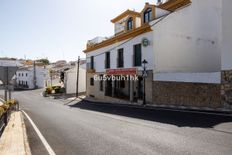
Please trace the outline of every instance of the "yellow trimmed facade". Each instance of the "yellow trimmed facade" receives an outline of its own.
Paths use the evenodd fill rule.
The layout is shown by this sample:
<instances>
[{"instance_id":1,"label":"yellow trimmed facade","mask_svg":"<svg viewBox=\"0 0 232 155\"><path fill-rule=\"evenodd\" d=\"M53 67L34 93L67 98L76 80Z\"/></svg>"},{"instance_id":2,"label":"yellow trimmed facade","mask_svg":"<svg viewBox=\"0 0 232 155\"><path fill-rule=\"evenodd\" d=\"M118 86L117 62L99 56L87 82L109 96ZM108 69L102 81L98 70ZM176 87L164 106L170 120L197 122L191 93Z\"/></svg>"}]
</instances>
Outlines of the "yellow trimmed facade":
<instances>
[{"instance_id":1,"label":"yellow trimmed facade","mask_svg":"<svg viewBox=\"0 0 232 155\"><path fill-rule=\"evenodd\" d=\"M152 13L151 20L155 20L156 18L156 9L159 8L168 11L173 11L177 9L186 5L191 4L191 0L170 0L166 2L157 6L146 3L143 9L140 13L135 11L129 10L129 9L124 12L110 21L115 24L118 24L116 23L122 24L122 22L124 22L124 26L125 28L121 31L115 33L114 37L110 38L99 43L91 44L87 44L86 49L82 52L86 53L105 47L116 43L122 41L135 37L144 33L146 33L152 31L149 25L149 24L144 22L144 13L147 9L151 9ZM129 30L128 31L127 24L125 24L131 17L133 20L133 28ZM136 21L140 20L140 22Z\"/></svg>"},{"instance_id":2,"label":"yellow trimmed facade","mask_svg":"<svg viewBox=\"0 0 232 155\"><path fill-rule=\"evenodd\" d=\"M130 38L135 37L144 33L152 31L149 24L145 24L147 25L144 25L140 27L133 30L127 32L120 35L118 35L110 39L104 41L98 44L97 44L90 46L87 45L87 49L83 51L85 52L83 53L86 53L102 48L116 43Z\"/></svg>"},{"instance_id":3,"label":"yellow trimmed facade","mask_svg":"<svg viewBox=\"0 0 232 155\"><path fill-rule=\"evenodd\" d=\"M162 4L158 6L159 8L164 9L170 11L175 11L177 9L187 5L191 4L191 0L171 0L167 1L168 2Z\"/></svg>"}]
</instances>

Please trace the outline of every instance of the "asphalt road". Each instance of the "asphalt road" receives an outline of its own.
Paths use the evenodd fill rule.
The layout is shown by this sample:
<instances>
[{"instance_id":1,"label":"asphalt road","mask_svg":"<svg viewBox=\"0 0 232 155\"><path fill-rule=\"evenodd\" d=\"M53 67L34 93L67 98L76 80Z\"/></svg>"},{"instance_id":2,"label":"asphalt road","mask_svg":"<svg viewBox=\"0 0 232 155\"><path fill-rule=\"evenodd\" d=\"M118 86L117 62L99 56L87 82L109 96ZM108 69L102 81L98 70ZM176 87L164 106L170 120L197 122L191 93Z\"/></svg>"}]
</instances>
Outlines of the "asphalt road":
<instances>
[{"instance_id":1,"label":"asphalt road","mask_svg":"<svg viewBox=\"0 0 232 155\"><path fill-rule=\"evenodd\" d=\"M57 155L63 155L140 155L144 154L151 155L161 154L168 155L170 154L175 155L187 154L232 155L232 117L205 114L201 114L161 110L160 109L154 110L135 108L123 106L103 104L99 104L81 101L81 102L68 104L66 100L57 100L49 98L45 98L40 95L40 89L33 91L26 91L14 92L13 96L19 100L21 109L25 111L31 118L39 129ZM47 154L46 150L27 119L25 119L31 150L33 155Z\"/></svg>"}]
</instances>

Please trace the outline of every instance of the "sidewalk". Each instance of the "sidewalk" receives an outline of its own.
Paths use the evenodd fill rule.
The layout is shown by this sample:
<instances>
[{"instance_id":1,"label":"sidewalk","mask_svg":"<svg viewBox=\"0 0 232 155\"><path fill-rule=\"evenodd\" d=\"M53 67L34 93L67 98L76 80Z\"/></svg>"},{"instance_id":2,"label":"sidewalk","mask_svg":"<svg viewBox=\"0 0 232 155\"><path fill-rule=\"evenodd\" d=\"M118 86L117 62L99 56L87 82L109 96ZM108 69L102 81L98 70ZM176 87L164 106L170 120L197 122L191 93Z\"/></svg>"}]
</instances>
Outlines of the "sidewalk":
<instances>
[{"instance_id":1,"label":"sidewalk","mask_svg":"<svg viewBox=\"0 0 232 155\"><path fill-rule=\"evenodd\" d=\"M177 111L194 112L206 113L217 114L224 114L232 116L232 110L224 109L220 108L216 109L204 107L200 108L194 107L178 106L166 105L153 105L149 104L145 105L146 106L136 103L132 103L128 102L127 104L123 103L110 103L102 101L97 100L91 97L80 96L79 98L85 101L94 102L92 103L108 104L120 106L124 106L136 108L151 109L155 109L168 110Z\"/></svg>"},{"instance_id":2,"label":"sidewalk","mask_svg":"<svg viewBox=\"0 0 232 155\"><path fill-rule=\"evenodd\" d=\"M22 114L19 110L18 112L13 112L11 115L9 122L0 138L0 155L31 155L31 154L28 141L27 138L26 132L25 125L23 121Z\"/></svg>"},{"instance_id":3,"label":"sidewalk","mask_svg":"<svg viewBox=\"0 0 232 155\"><path fill-rule=\"evenodd\" d=\"M151 109L155 109L168 110L174 111L193 112L205 113L218 114L224 114L232 116L232 110L223 108L217 108L217 109L205 107L200 107L202 108L196 107L179 106L169 105L161 105L163 104L158 105L146 104L145 106L139 103L135 103L135 102L132 103L128 101L126 102L107 102L90 97L86 97L85 95L81 95L77 98L64 95L58 97L56 97L65 101L70 101L66 104L74 103L72 102L78 101L78 102L82 100L94 103L105 104L119 106L123 106L135 108Z\"/></svg>"}]
</instances>

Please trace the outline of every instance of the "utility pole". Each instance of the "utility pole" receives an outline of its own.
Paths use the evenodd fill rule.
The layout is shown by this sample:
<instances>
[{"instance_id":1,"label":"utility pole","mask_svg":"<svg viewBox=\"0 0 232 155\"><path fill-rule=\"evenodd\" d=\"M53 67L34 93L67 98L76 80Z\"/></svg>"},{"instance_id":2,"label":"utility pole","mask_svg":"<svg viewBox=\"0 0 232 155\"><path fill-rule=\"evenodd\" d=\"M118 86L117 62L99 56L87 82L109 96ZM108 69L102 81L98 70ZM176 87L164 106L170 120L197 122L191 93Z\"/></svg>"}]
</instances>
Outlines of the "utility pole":
<instances>
[{"instance_id":1,"label":"utility pole","mask_svg":"<svg viewBox=\"0 0 232 155\"><path fill-rule=\"evenodd\" d=\"M77 69L77 75L76 88L76 99L78 97L78 93L79 83L79 72L80 60L80 56L78 56Z\"/></svg>"},{"instance_id":2,"label":"utility pole","mask_svg":"<svg viewBox=\"0 0 232 155\"><path fill-rule=\"evenodd\" d=\"M9 87L10 83L9 85L9 68L7 66L7 87L9 98L7 99L11 100L11 91Z\"/></svg>"},{"instance_id":3,"label":"utility pole","mask_svg":"<svg viewBox=\"0 0 232 155\"><path fill-rule=\"evenodd\" d=\"M14 75L17 70L17 67L10 67L8 66L4 67L0 66L0 78L3 83L4 93L5 96L4 97L5 100L11 99L11 92L13 89L13 87L14 86L10 85L10 81ZM9 98L8 97L8 91L9 93Z\"/></svg>"},{"instance_id":4,"label":"utility pole","mask_svg":"<svg viewBox=\"0 0 232 155\"><path fill-rule=\"evenodd\" d=\"M8 89L9 82L8 78L9 80L8 73L8 67L6 67L5 72L6 79L5 88L5 101L9 100L8 99L8 91L7 93Z\"/></svg>"}]
</instances>

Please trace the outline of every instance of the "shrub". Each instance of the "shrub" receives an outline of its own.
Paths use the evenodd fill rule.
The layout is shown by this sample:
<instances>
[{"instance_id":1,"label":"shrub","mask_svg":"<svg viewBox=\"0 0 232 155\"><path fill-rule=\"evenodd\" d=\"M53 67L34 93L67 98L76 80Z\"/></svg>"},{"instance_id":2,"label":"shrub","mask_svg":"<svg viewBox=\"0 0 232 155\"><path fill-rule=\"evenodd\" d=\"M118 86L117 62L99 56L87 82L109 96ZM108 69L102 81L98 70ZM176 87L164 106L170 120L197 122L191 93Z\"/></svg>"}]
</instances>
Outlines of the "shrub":
<instances>
[{"instance_id":1,"label":"shrub","mask_svg":"<svg viewBox=\"0 0 232 155\"><path fill-rule=\"evenodd\" d=\"M53 89L51 88L53 87L47 87L45 91L46 91L47 94L51 94Z\"/></svg>"},{"instance_id":2,"label":"shrub","mask_svg":"<svg viewBox=\"0 0 232 155\"><path fill-rule=\"evenodd\" d=\"M10 105L6 103L7 104L4 104L0 107L4 109L4 111L7 111L9 109Z\"/></svg>"},{"instance_id":3,"label":"shrub","mask_svg":"<svg viewBox=\"0 0 232 155\"><path fill-rule=\"evenodd\" d=\"M3 115L5 111L3 107L0 106L0 117Z\"/></svg>"},{"instance_id":4,"label":"shrub","mask_svg":"<svg viewBox=\"0 0 232 155\"><path fill-rule=\"evenodd\" d=\"M6 104L10 105L10 106L18 104L18 101L14 99L7 101Z\"/></svg>"}]
</instances>

